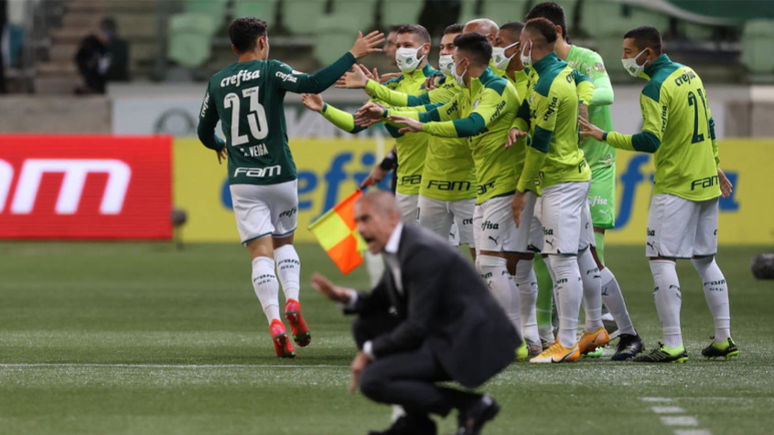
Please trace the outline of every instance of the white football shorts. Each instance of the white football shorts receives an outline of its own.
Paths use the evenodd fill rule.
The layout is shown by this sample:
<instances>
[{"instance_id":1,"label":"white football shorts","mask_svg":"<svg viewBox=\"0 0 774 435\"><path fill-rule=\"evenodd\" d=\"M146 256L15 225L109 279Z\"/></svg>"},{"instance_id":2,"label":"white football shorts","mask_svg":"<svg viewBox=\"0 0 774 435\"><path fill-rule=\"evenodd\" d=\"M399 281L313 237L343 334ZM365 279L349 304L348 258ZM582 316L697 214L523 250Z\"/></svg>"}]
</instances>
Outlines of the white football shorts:
<instances>
[{"instance_id":1,"label":"white football shorts","mask_svg":"<svg viewBox=\"0 0 774 435\"><path fill-rule=\"evenodd\" d=\"M239 184L231 185L230 190L237 227L242 243L246 244L252 241L266 236L283 237L293 234L297 227L298 201L297 179L279 184L267 185Z\"/></svg>"},{"instance_id":2,"label":"white football shorts","mask_svg":"<svg viewBox=\"0 0 774 435\"><path fill-rule=\"evenodd\" d=\"M570 182L560 183L543 189L541 213L540 220L543 227L544 238L543 254L577 255L583 237L587 238L584 228L584 215L588 210L588 195L590 182ZM586 222L592 232L590 216ZM586 241L586 246L591 242ZM593 232L590 237L593 239Z\"/></svg>"},{"instance_id":3,"label":"white football shorts","mask_svg":"<svg viewBox=\"0 0 774 435\"><path fill-rule=\"evenodd\" d=\"M520 228L516 228L511 207L515 195L510 195L492 198L476 206L474 214L474 233L477 252L484 251L523 253L534 252L527 247L531 244L530 235L533 223L534 209L537 197L533 192L527 192L525 208L522 213Z\"/></svg>"},{"instance_id":4,"label":"white football shorts","mask_svg":"<svg viewBox=\"0 0 774 435\"><path fill-rule=\"evenodd\" d=\"M456 201L442 201L429 198L420 195L418 201L419 224L428 229L445 238L450 236L452 224L456 224L459 239L458 244L473 246L474 242L473 225L473 217L475 205L475 198Z\"/></svg>"},{"instance_id":5,"label":"white football shorts","mask_svg":"<svg viewBox=\"0 0 774 435\"><path fill-rule=\"evenodd\" d=\"M696 256L711 256L717 253L717 238L719 203L719 198L698 202L692 201L676 196L668 194L657 194L652 197L648 221L646 245L646 257L654 257L679 258L684 259Z\"/></svg>"},{"instance_id":6,"label":"white football shorts","mask_svg":"<svg viewBox=\"0 0 774 435\"><path fill-rule=\"evenodd\" d=\"M395 194L397 203L401 216L402 221L407 224L418 224L418 201L419 195L409 195L398 193Z\"/></svg>"}]
</instances>

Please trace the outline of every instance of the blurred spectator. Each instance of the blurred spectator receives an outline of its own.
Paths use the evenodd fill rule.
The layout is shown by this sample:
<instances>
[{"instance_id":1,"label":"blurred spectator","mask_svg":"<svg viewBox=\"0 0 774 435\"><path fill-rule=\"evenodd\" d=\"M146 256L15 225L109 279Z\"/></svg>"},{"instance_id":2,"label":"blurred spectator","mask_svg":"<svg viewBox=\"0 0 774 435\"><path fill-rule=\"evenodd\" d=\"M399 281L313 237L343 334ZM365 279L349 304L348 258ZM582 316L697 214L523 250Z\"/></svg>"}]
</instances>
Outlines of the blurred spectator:
<instances>
[{"instance_id":1,"label":"blurred spectator","mask_svg":"<svg viewBox=\"0 0 774 435\"><path fill-rule=\"evenodd\" d=\"M100 22L100 32L88 36L82 41L75 58L78 68L84 80L85 86L75 90L77 94L105 93L105 86L108 81L129 81L128 63L129 47L125 40L119 38L117 34L117 23L113 18L107 17Z\"/></svg>"},{"instance_id":2,"label":"blurred spectator","mask_svg":"<svg viewBox=\"0 0 774 435\"><path fill-rule=\"evenodd\" d=\"M456 23L460 14L461 4L461 0L425 0L425 4L419 19L419 23L426 28L431 35L436 36L440 36L445 28L451 23Z\"/></svg>"}]
</instances>

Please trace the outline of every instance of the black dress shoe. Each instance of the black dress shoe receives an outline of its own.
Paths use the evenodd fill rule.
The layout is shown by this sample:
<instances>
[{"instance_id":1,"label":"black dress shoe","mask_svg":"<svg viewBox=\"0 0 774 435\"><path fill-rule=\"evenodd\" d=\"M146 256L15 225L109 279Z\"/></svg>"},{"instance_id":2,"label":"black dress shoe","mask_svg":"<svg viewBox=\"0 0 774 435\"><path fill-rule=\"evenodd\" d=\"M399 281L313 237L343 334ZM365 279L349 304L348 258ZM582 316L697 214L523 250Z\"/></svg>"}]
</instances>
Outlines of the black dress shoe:
<instances>
[{"instance_id":1,"label":"black dress shoe","mask_svg":"<svg viewBox=\"0 0 774 435\"><path fill-rule=\"evenodd\" d=\"M500 410L500 406L490 395L483 395L482 398L469 408L465 410L461 410L458 420L459 426L458 430L455 435L480 435L481 430L486 422L494 419Z\"/></svg>"},{"instance_id":2,"label":"black dress shoe","mask_svg":"<svg viewBox=\"0 0 774 435\"><path fill-rule=\"evenodd\" d=\"M402 416L396 420L391 427L383 431L369 431L367 435L437 435L437 428L435 422L427 416L423 416L419 417L415 416Z\"/></svg>"}]
</instances>

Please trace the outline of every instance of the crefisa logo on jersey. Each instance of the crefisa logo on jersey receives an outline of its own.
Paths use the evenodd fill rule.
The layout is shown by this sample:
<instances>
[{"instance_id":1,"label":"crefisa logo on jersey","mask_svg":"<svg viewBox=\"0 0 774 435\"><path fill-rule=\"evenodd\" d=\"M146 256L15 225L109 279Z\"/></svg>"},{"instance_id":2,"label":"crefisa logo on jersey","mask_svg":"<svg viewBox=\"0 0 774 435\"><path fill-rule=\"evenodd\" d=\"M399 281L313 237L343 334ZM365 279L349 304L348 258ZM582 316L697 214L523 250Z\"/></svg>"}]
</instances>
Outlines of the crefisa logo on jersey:
<instances>
[{"instance_id":1,"label":"crefisa logo on jersey","mask_svg":"<svg viewBox=\"0 0 774 435\"><path fill-rule=\"evenodd\" d=\"M236 74L225 78L221 80L220 87L225 87L231 85L241 86L242 81L248 81L256 79L260 77L260 70L253 71L241 70Z\"/></svg>"}]
</instances>

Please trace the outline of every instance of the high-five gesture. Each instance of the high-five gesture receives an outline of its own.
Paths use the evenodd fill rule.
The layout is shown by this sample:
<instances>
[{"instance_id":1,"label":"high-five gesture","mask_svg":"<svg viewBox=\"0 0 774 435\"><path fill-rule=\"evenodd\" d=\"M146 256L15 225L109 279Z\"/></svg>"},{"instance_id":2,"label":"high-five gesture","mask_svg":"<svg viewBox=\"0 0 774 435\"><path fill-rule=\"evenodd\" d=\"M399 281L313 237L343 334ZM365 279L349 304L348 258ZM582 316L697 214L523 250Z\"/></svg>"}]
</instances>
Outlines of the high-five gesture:
<instances>
[{"instance_id":1,"label":"high-five gesture","mask_svg":"<svg viewBox=\"0 0 774 435\"><path fill-rule=\"evenodd\" d=\"M356 65L352 67L352 72L347 73L341 78L337 82L335 88L355 89L361 89L365 87L370 77L369 78L363 70L364 67L361 65Z\"/></svg>"},{"instance_id":2,"label":"high-five gesture","mask_svg":"<svg viewBox=\"0 0 774 435\"><path fill-rule=\"evenodd\" d=\"M358 32L358 37L350 52L356 59L360 59L372 53L382 52L382 48L375 48L385 41L384 34L378 31L373 31L364 37L362 32Z\"/></svg>"},{"instance_id":3,"label":"high-five gesture","mask_svg":"<svg viewBox=\"0 0 774 435\"><path fill-rule=\"evenodd\" d=\"M587 118L579 117L578 121L580 125L581 129L580 133L584 138L589 136L599 141L603 141L604 132L600 129L594 125L589 122Z\"/></svg>"},{"instance_id":4,"label":"high-five gesture","mask_svg":"<svg viewBox=\"0 0 774 435\"><path fill-rule=\"evenodd\" d=\"M421 122L408 117L402 116L394 116L394 115L387 118L395 124L404 125L406 126L399 129L398 133L402 134L406 133L415 132L422 132L422 124Z\"/></svg>"}]
</instances>

